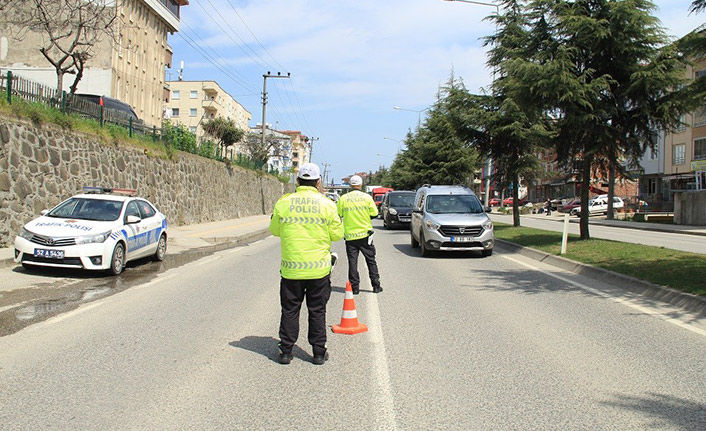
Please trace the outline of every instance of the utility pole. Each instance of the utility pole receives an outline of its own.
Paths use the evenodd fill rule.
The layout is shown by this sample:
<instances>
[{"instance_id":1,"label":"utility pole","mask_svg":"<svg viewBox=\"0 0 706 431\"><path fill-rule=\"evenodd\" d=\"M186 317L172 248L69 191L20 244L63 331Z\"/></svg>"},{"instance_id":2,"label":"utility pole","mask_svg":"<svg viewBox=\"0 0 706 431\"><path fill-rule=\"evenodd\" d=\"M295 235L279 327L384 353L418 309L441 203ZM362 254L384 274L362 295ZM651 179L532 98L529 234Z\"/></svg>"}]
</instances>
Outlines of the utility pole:
<instances>
[{"instance_id":1,"label":"utility pole","mask_svg":"<svg viewBox=\"0 0 706 431\"><path fill-rule=\"evenodd\" d=\"M282 75L281 72L277 72L277 75L272 75L269 70L266 74L263 74L263 85L262 108L262 118L261 133L262 131L261 139L261 143L263 148L265 148L265 141L266 119L267 92L266 88L267 78L290 78L290 74L288 71L287 75Z\"/></svg>"},{"instance_id":2,"label":"utility pole","mask_svg":"<svg viewBox=\"0 0 706 431\"><path fill-rule=\"evenodd\" d=\"M310 137L308 138L307 139L307 143L308 141L310 147L309 158L309 162L312 162L313 164L313 149L314 141L320 139L317 137Z\"/></svg>"},{"instance_id":3,"label":"utility pole","mask_svg":"<svg viewBox=\"0 0 706 431\"><path fill-rule=\"evenodd\" d=\"M328 163L323 163L324 169L323 182L324 186L327 186L328 184L328 167L331 165Z\"/></svg>"}]
</instances>

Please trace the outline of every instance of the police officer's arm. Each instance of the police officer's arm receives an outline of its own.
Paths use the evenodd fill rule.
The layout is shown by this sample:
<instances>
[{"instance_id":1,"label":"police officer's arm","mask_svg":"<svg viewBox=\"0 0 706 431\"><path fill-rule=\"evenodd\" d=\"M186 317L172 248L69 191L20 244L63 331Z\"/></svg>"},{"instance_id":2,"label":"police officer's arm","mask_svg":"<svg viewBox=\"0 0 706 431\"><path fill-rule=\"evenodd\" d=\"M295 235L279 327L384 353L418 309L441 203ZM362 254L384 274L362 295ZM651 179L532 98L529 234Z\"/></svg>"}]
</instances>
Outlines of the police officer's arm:
<instances>
[{"instance_id":1,"label":"police officer's arm","mask_svg":"<svg viewBox=\"0 0 706 431\"><path fill-rule=\"evenodd\" d=\"M342 239L344 235L344 228L340 217L334 212L331 216L331 220L328 226L330 240L333 242L338 241Z\"/></svg>"},{"instance_id":2,"label":"police officer's arm","mask_svg":"<svg viewBox=\"0 0 706 431\"><path fill-rule=\"evenodd\" d=\"M269 226L269 229L271 233L275 236L279 237L280 235L280 217L276 206L275 206L271 219Z\"/></svg>"},{"instance_id":3,"label":"police officer's arm","mask_svg":"<svg viewBox=\"0 0 706 431\"><path fill-rule=\"evenodd\" d=\"M371 198L367 201L369 201L370 217L372 219L377 217L378 215L378 208L372 198Z\"/></svg>"},{"instance_id":4,"label":"police officer's arm","mask_svg":"<svg viewBox=\"0 0 706 431\"><path fill-rule=\"evenodd\" d=\"M342 218L343 216L344 203L345 199L344 200L342 196L336 203L337 210L338 216Z\"/></svg>"}]
</instances>

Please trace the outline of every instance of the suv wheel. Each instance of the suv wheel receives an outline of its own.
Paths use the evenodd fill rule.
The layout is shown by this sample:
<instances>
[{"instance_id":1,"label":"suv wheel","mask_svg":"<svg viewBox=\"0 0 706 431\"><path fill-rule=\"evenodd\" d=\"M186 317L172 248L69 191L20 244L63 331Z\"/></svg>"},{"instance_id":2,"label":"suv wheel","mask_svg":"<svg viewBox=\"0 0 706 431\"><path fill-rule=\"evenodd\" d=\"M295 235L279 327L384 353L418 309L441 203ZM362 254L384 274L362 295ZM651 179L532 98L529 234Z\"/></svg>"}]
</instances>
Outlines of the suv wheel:
<instances>
[{"instance_id":1,"label":"suv wheel","mask_svg":"<svg viewBox=\"0 0 706 431\"><path fill-rule=\"evenodd\" d=\"M429 257L430 255L430 251L426 246L424 237L422 232L422 234L420 234L420 242L419 240L421 255L423 257Z\"/></svg>"},{"instance_id":2,"label":"suv wheel","mask_svg":"<svg viewBox=\"0 0 706 431\"><path fill-rule=\"evenodd\" d=\"M410 229L410 243L412 248L416 248L419 247L420 244L419 243L414 237Z\"/></svg>"}]
</instances>

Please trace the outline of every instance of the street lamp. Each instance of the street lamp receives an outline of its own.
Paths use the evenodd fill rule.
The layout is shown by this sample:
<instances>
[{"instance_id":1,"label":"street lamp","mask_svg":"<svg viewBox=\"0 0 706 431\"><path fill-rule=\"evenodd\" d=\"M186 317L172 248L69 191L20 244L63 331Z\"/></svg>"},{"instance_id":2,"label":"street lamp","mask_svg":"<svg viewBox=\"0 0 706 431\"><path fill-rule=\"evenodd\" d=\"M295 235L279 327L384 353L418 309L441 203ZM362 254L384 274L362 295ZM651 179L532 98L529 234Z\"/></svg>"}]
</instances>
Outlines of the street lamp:
<instances>
[{"instance_id":1,"label":"street lamp","mask_svg":"<svg viewBox=\"0 0 706 431\"><path fill-rule=\"evenodd\" d=\"M427 108L420 110L416 110L403 108L398 106L396 106L392 109L398 110L418 113L418 127L421 127L421 113L426 111L430 109L431 108Z\"/></svg>"},{"instance_id":2,"label":"street lamp","mask_svg":"<svg viewBox=\"0 0 706 431\"><path fill-rule=\"evenodd\" d=\"M492 158L488 157L487 162L486 185L486 192L484 198L484 203L486 207L489 205L490 183L490 177L492 170ZM441 1L454 2L459 2L493 7L496 8L496 15L500 15L499 9L499 5L494 3L485 2L468 0L443 0ZM493 84L495 81L495 71L493 71ZM497 21L496 23L496 35L497 33Z\"/></svg>"}]
</instances>

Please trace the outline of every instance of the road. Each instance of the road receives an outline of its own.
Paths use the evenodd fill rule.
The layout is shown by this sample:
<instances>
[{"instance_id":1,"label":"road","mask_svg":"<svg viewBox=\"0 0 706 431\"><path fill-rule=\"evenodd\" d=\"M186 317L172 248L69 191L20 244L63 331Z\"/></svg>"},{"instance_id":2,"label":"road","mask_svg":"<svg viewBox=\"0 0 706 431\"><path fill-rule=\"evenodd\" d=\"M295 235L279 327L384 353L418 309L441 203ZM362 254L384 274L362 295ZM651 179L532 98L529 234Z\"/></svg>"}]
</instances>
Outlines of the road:
<instances>
[{"instance_id":1,"label":"road","mask_svg":"<svg viewBox=\"0 0 706 431\"><path fill-rule=\"evenodd\" d=\"M422 257L410 245L407 231L385 231L376 219L376 242L384 292L373 295L366 276L355 299L359 319L369 327L369 332L352 336L329 334L330 360L323 366L313 366L305 334L305 315L294 361L288 367L276 363L276 340L279 316L278 285L279 240L272 238L217 253L166 271L140 284L0 338L0 430L66 429L93 430L174 429L283 430L306 429L349 430L578 430L706 430L706 321L668 307L623 295L618 289L500 250L487 258L469 254ZM328 308L328 324L339 324L346 276L344 260L333 273L334 290ZM341 241L334 248L344 257Z\"/></svg>"},{"instance_id":2,"label":"road","mask_svg":"<svg viewBox=\"0 0 706 431\"><path fill-rule=\"evenodd\" d=\"M590 223L589 230L591 238L612 240L667 248L701 254L706 254L706 236L633 229L605 226ZM563 218L542 216L521 216L521 226L529 227L546 230L563 232ZM513 224L512 215L491 214L491 220L509 224ZM580 235L580 227L576 217L572 217L569 230L570 234Z\"/></svg>"}]
</instances>

